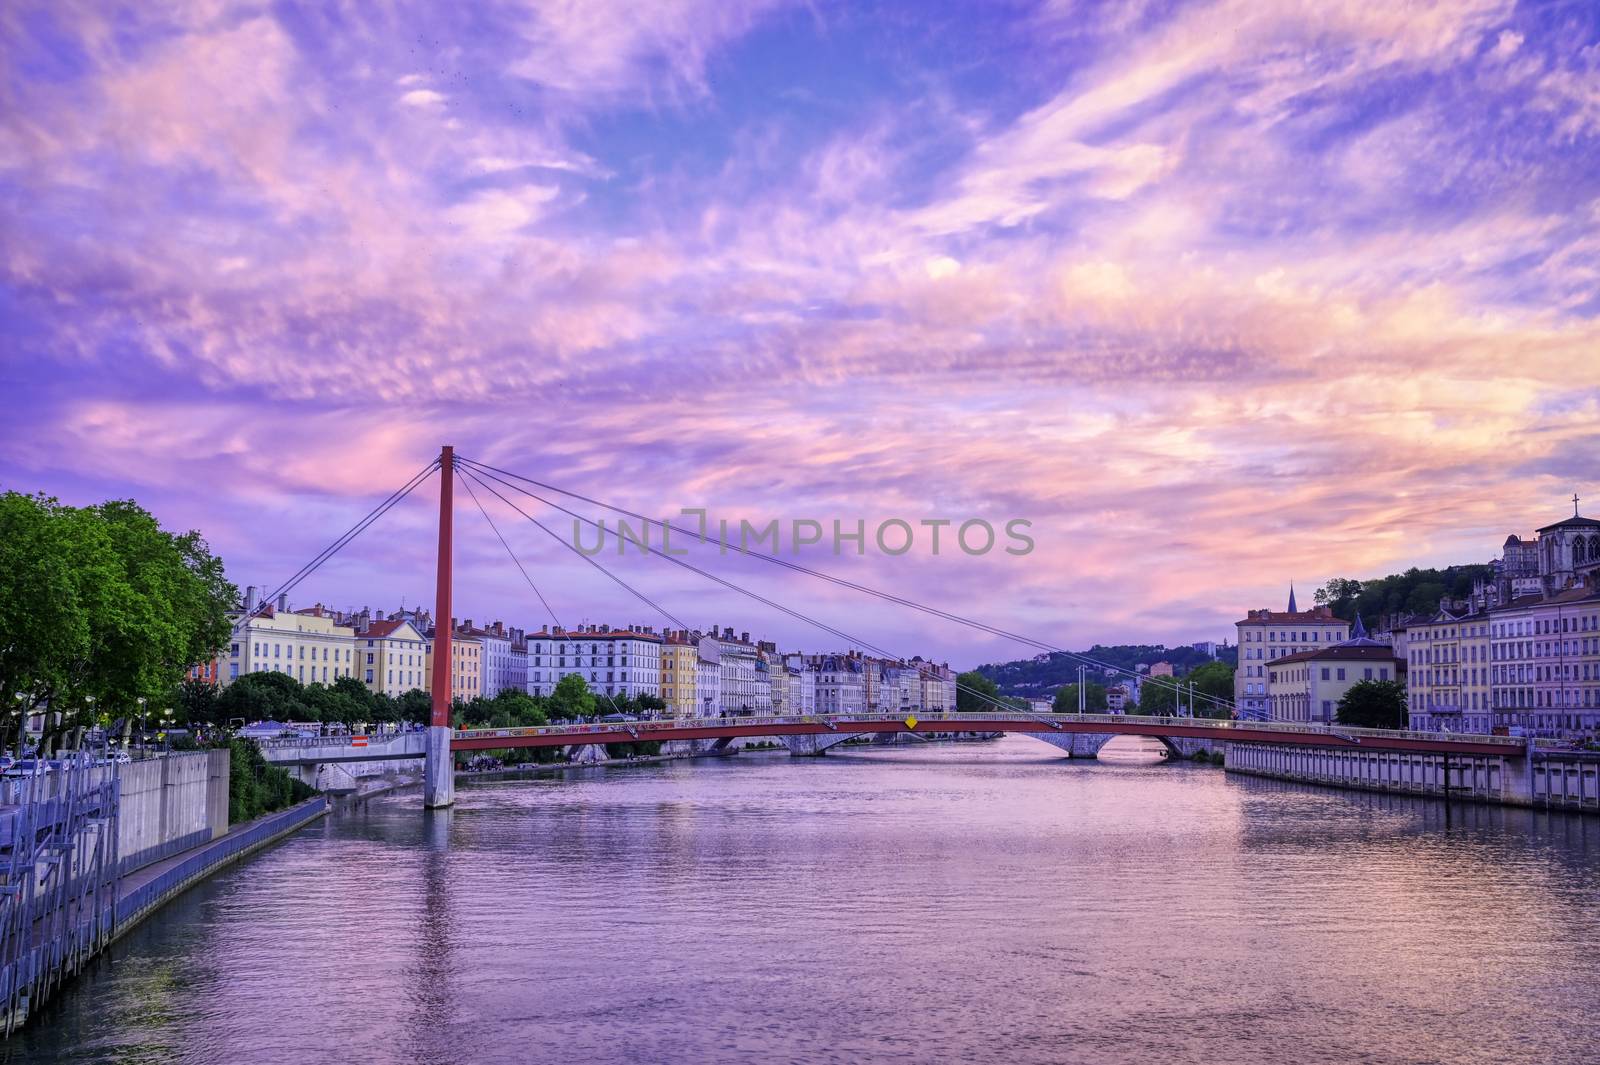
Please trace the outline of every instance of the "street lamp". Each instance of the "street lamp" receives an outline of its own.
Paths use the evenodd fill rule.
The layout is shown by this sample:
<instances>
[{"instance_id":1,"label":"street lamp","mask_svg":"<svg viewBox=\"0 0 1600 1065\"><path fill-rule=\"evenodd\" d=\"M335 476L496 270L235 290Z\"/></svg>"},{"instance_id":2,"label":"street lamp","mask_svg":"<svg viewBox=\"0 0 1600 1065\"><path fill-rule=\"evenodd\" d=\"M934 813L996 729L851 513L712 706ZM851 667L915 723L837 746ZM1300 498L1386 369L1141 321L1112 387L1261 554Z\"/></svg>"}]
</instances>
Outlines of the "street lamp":
<instances>
[{"instance_id":1,"label":"street lamp","mask_svg":"<svg viewBox=\"0 0 1600 1065\"><path fill-rule=\"evenodd\" d=\"M138 707L138 711L140 734L140 748L141 752L145 750L146 746L145 731L145 719L147 698L142 696L135 699Z\"/></svg>"},{"instance_id":2,"label":"street lamp","mask_svg":"<svg viewBox=\"0 0 1600 1065\"><path fill-rule=\"evenodd\" d=\"M23 711L28 696L25 692L19 691L14 694L17 705L10 713L17 718L18 735L17 742L17 757L22 758L25 733L25 719Z\"/></svg>"}]
</instances>

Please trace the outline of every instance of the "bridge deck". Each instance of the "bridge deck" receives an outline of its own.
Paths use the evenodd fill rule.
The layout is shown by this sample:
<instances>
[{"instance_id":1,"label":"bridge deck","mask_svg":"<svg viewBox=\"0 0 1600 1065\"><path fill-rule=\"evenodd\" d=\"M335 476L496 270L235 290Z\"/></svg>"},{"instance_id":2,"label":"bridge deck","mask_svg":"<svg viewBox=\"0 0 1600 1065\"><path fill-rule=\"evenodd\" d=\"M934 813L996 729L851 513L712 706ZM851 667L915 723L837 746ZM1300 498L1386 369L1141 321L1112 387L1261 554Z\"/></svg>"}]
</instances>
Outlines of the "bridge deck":
<instances>
[{"instance_id":1,"label":"bridge deck","mask_svg":"<svg viewBox=\"0 0 1600 1065\"><path fill-rule=\"evenodd\" d=\"M933 713L916 715L914 725L900 714L872 713L751 718L679 719L500 729L457 730L451 748L464 751L617 742L691 740L786 735L966 732L1067 733L1105 733L1242 742L1420 753L1516 756L1526 751L1523 741L1511 737L1361 729L1263 722L1229 721L1181 717L1149 717L1118 715L1031 715Z\"/></svg>"}]
</instances>

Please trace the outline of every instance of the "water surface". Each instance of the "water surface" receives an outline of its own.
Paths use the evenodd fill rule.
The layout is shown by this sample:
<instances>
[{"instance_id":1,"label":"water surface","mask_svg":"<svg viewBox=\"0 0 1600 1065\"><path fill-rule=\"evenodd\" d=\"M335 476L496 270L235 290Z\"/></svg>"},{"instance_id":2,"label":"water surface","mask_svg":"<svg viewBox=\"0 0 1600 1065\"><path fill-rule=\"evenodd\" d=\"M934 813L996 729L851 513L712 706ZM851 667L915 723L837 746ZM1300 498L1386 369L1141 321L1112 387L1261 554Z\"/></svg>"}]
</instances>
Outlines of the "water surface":
<instances>
[{"instance_id":1,"label":"water surface","mask_svg":"<svg viewBox=\"0 0 1600 1065\"><path fill-rule=\"evenodd\" d=\"M783 1062L1594 1062L1600 1033L1600 822L1576 816L1455 805L1448 826L1440 803L1249 780L1199 766L1074 763L1026 736L991 743L840 753L812 761L760 755L461 786L454 810L423 814L415 791L379 798L323 821L187 894L130 935L25 1032L0 1048L5 1062Z\"/></svg>"}]
</instances>

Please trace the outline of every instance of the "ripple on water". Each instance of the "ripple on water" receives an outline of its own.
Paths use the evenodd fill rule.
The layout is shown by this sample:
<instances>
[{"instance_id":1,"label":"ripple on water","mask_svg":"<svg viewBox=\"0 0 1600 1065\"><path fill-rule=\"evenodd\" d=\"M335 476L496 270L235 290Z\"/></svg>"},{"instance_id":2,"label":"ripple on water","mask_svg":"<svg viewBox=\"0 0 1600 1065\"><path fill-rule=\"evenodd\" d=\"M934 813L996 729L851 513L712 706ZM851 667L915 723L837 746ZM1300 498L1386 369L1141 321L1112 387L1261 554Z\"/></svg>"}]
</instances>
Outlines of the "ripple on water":
<instances>
[{"instance_id":1,"label":"ripple on water","mask_svg":"<svg viewBox=\"0 0 1600 1065\"><path fill-rule=\"evenodd\" d=\"M1184 764L1155 764L1144 742L1099 762L1064 759L1056 749L1015 736L995 743L841 752L816 760L759 757L570 773L558 779L464 785L453 810L423 815L414 794L391 795L330 818L189 893L129 936L35 1024L0 1050L4 1062L862 1062L1592 1062L1600 993L1600 823L1568 815L1456 806L1447 832L1440 806L1424 800L1296 787Z\"/></svg>"}]
</instances>

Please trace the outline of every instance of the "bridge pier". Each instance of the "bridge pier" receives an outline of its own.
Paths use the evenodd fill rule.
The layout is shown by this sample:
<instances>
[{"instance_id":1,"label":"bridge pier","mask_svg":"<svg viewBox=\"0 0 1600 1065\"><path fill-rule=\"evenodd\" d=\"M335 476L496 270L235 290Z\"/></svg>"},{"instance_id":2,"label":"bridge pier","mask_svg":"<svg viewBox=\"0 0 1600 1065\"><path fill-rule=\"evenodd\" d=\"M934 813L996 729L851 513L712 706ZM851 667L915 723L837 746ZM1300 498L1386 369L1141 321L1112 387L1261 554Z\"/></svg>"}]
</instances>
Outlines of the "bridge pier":
<instances>
[{"instance_id":1,"label":"bridge pier","mask_svg":"<svg viewBox=\"0 0 1600 1065\"><path fill-rule=\"evenodd\" d=\"M825 754L827 750L863 733L828 732L819 734L786 735L784 739L792 757L819 757Z\"/></svg>"},{"instance_id":2,"label":"bridge pier","mask_svg":"<svg viewBox=\"0 0 1600 1065\"><path fill-rule=\"evenodd\" d=\"M454 803L454 769L451 745L453 731L449 726L431 725L426 734L424 777L424 807L429 808L445 807Z\"/></svg>"},{"instance_id":3,"label":"bridge pier","mask_svg":"<svg viewBox=\"0 0 1600 1065\"><path fill-rule=\"evenodd\" d=\"M1030 733L1032 737L1056 747L1064 751L1073 758L1094 758L1105 743L1113 737L1110 733L1080 733L1052 731Z\"/></svg>"}]
</instances>

